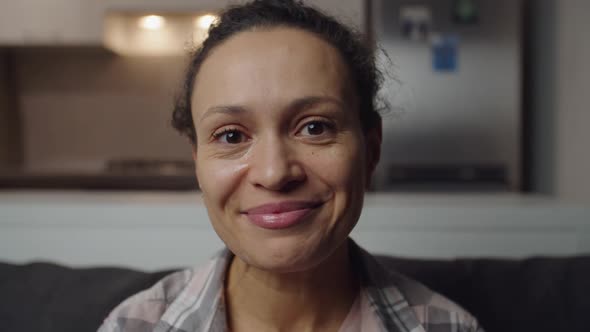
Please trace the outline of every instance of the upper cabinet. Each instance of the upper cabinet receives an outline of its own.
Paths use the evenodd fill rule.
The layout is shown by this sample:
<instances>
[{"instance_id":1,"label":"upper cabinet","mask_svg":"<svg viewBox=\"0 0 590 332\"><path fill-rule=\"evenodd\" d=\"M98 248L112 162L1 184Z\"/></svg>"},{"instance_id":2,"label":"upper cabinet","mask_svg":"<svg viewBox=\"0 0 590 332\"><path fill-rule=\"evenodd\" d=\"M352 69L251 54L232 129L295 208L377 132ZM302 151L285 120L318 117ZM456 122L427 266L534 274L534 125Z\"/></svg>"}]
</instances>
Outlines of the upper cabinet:
<instances>
[{"instance_id":1,"label":"upper cabinet","mask_svg":"<svg viewBox=\"0 0 590 332\"><path fill-rule=\"evenodd\" d=\"M17 1L6 1L0 2L0 45L37 45L41 46L50 45L101 45L101 21L95 18L100 16L93 13L94 7L89 1L63 0L45 1L41 0L21 0Z\"/></svg>"},{"instance_id":2,"label":"upper cabinet","mask_svg":"<svg viewBox=\"0 0 590 332\"><path fill-rule=\"evenodd\" d=\"M207 10L212 11L219 10L230 1L207 0L95 0L20 0L16 1L0 1L0 46L32 46L67 45L76 46L81 45L100 46L103 42L103 24L107 11L135 12L144 13L199 11Z\"/></svg>"},{"instance_id":3,"label":"upper cabinet","mask_svg":"<svg viewBox=\"0 0 590 332\"><path fill-rule=\"evenodd\" d=\"M32 46L67 45L75 46L84 45L99 46L103 44L103 24L107 11L115 11L144 13L148 14L162 12L174 13L208 11L217 11L230 3L236 3L231 0L62 0L26 0L10 1L0 1L0 46ZM332 13L357 27L362 26L362 12L364 0L309 0L307 3Z\"/></svg>"},{"instance_id":4,"label":"upper cabinet","mask_svg":"<svg viewBox=\"0 0 590 332\"><path fill-rule=\"evenodd\" d=\"M0 44L12 44L19 43L22 38L22 30L24 27L23 21L24 17L24 7L22 2L18 1L2 1L0 4Z\"/></svg>"}]
</instances>

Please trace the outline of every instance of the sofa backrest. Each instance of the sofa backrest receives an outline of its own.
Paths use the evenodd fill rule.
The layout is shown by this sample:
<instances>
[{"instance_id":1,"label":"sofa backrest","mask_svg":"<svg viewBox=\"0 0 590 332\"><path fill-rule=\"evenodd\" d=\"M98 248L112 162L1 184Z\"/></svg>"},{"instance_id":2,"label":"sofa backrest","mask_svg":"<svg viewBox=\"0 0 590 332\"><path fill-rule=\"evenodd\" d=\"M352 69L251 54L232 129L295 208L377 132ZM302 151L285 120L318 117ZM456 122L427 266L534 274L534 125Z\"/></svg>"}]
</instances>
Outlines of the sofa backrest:
<instances>
[{"instance_id":1,"label":"sofa backrest","mask_svg":"<svg viewBox=\"0 0 590 332\"><path fill-rule=\"evenodd\" d=\"M540 332L548 331L588 332L587 314L590 309L590 257L552 258L534 258L522 260L481 259L435 260L418 260L379 256L379 260L386 266L422 283L453 300L475 315L487 332L518 332L529 331ZM109 267L76 269L48 263L37 263L18 265L0 263L0 293L4 297L0 303L0 325L3 331L68 332L94 332L112 309L127 297L151 286L173 270L149 273L120 268Z\"/></svg>"},{"instance_id":2,"label":"sofa backrest","mask_svg":"<svg viewBox=\"0 0 590 332\"><path fill-rule=\"evenodd\" d=\"M446 296L462 306L475 315L487 332L521 332L525 331L538 332L573 332L590 332L587 315L590 310L590 256L562 258L532 258L521 260L491 259L463 259L443 261L439 260L426 260L404 259L382 256L378 259L385 265L421 282L430 288Z\"/></svg>"},{"instance_id":3,"label":"sofa backrest","mask_svg":"<svg viewBox=\"0 0 590 332\"><path fill-rule=\"evenodd\" d=\"M0 264L0 293L4 299L0 303L0 330L5 331L50 332L95 332L112 308L129 296L149 287L171 271L148 273L119 268L97 268L75 269L48 263L35 263L24 265Z\"/></svg>"}]
</instances>

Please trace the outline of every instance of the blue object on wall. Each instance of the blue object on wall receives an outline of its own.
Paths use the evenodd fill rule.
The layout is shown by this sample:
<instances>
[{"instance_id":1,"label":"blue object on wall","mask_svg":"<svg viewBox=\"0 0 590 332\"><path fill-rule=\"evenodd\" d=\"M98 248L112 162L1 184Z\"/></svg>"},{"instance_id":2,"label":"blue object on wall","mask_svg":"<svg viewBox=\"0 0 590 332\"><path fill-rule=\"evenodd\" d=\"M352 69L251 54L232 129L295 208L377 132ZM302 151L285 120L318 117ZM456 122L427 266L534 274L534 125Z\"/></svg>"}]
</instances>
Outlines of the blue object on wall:
<instances>
[{"instance_id":1,"label":"blue object on wall","mask_svg":"<svg viewBox=\"0 0 590 332\"><path fill-rule=\"evenodd\" d=\"M458 67L458 50L459 38L454 35L444 35L439 37L433 38L432 44L433 66L434 71L441 72L455 72Z\"/></svg>"}]
</instances>

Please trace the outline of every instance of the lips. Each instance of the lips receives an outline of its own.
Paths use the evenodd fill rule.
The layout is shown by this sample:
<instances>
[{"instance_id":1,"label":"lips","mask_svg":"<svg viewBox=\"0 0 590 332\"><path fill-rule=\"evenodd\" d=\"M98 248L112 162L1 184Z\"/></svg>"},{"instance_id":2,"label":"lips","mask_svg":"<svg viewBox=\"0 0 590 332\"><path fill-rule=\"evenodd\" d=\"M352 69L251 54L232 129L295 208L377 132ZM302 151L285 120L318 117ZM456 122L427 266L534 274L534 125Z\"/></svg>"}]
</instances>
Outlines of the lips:
<instances>
[{"instance_id":1,"label":"lips","mask_svg":"<svg viewBox=\"0 0 590 332\"><path fill-rule=\"evenodd\" d=\"M290 201L288 202L282 202L266 204L246 210L244 213L250 222L259 227L267 229L283 229L292 227L304 221L306 216L321 205L321 202L307 201Z\"/></svg>"}]
</instances>

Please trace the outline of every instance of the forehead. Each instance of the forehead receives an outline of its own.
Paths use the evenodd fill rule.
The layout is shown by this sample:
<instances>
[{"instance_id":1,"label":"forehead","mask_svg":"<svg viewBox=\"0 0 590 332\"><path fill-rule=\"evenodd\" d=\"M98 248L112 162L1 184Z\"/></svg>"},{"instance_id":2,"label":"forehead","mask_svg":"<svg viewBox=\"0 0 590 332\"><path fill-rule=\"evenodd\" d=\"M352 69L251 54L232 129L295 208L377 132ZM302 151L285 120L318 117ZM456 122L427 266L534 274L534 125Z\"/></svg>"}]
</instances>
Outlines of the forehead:
<instances>
[{"instance_id":1,"label":"forehead","mask_svg":"<svg viewBox=\"0 0 590 332\"><path fill-rule=\"evenodd\" d=\"M212 106L235 104L256 107L272 107L296 99L309 96L327 96L337 98L346 103L350 102L351 95L349 91L350 81L347 67L337 49L312 33L293 28L275 28L268 30L258 30L238 33L213 49L201 66L196 78L192 101L193 111L199 113Z\"/></svg>"}]
</instances>

